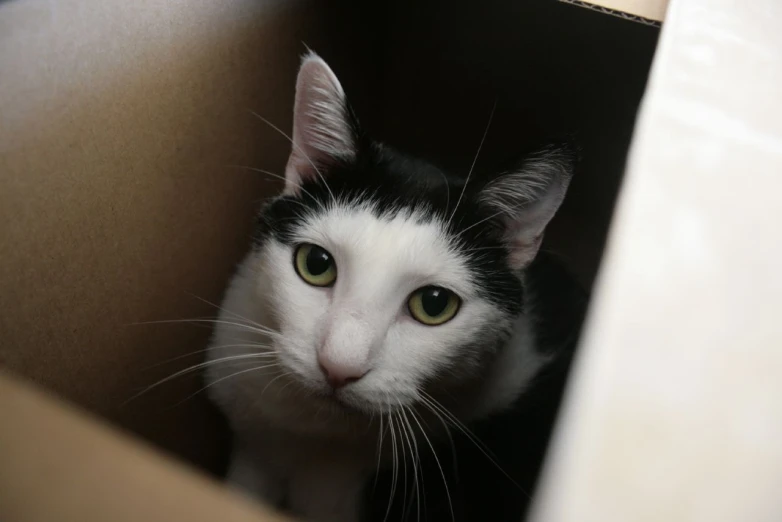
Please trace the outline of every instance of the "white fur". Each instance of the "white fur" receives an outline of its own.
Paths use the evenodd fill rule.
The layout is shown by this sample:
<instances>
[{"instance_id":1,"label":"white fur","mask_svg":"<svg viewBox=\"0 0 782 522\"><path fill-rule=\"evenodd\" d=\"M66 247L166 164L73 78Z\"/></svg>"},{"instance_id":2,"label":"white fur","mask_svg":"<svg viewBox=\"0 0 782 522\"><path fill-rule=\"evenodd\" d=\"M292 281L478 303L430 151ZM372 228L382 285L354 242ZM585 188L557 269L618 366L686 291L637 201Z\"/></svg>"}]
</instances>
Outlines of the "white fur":
<instances>
[{"instance_id":1,"label":"white fur","mask_svg":"<svg viewBox=\"0 0 782 522\"><path fill-rule=\"evenodd\" d=\"M344 484L343 495L355 494L366 475L374 469L378 430L369 415L390 411L399 404L415 406L420 396L418 391L428 377L464 363L454 348L476 338L488 325L499 330L507 320L501 311L479 295L470 271L449 242L440 222L422 222L414 212L378 219L371 208L334 205L325 213L311 216L298 230L296 242L314 243L328 250L334 257L339 275L333 288L312 287L302 280L294 269L292 248L272 239L245 259L229 287L209 354L212 361L227 354L220 346L247 344L231 348L230 355L258 353L259 349L248 345L261 342L271 358L214 364L208 369L211 395L227 414L242 444L252 446L238 458L251 461L262 476L269 473L294 489L297 476L318 477L330 485ZM514 324L511 343L485 372L480 388L453 413L464 422L507 407L519 394L545 361L533 351L530 320L524 315ZM415 322L407 310L407 299L414 290L426 285L439 285L455 292L462 298L462 307L452 320L435 328ZM326 396L330 391L317 363L317 353L325 344L339 360L360 359L370 371L364 378L337 391L339 399L354 408L342 407ZM323 501L309 499L294 507L302 514L320 520ZM234 464L251 484L266 482L270 479L246 478L248 463ZM267 334L246 324L271 328L280 334ZM246 369L272 364L272 360L280 366L252 371ZM306 493L298 490L291 498L306 499ZM340 512L338 520L350 520L347 513ZM253 492L266 497L268 491L262 488Z\"/></svg>"},{"instance_id":2,"label":"white fur","mask_svg":"<svg viewBox=\"0 0 782 522\"><path fill-rule=\"evenodd\" d=\"M564 199L572 174L566 160L556 151L545 151L536 157L529 158L520 170L503 174L490 183L481 191L480 202L495 210L497 215L502 216L506 227L506 240L510 247L510 264L518 270L527 266L537 255L545 229Z\"/></svg>"},{"instance_id":3,"label":"white fur","mask_svg":"<svg viewBox=\"0 0 782 522\"><path fill-rule=\"evenodd\" d=\"M293 511L311 521L354 522L358 517L360 487L379 461L386 466L396 453L378 440L392 418L408 424L408 445L423 434L397 413L404 406L413 417L430 415L422 390L434 379L449 375L448 390L460 398L448 407L462 423L509 407L546 361L534 350L531 320L525 315L513 319L482 295L466 262L444 232L446 224L411 210L378 217L376 209L334 199L297 225L293 247L269 237L242 262L227 291L208 353L209 392L231 422L238 446L228 478L244 490L274 503L286 498ZM296 194L303 180L322 175L316 167L336 158L348 158L355 151L340 84L326 64L315 55L308 55L302 66L297 86L292 153L286 171L286 194ZM409 315L407 301L415 290L431 284L456 292L462 302L456 317L439 326L424 326ZM295 244L314 243L331 253L338 269L333 287L315 287L304 282L293 267ZM335 364L368 372L359 380L332 392L318 364L318 352ZM506 196L511 187L497 186L497 198ZM430 432L426 435L434 439L443 433Z\"/></svg>"},{"instance_id":4,"label":"white fur","mask_svg":"<svg viewBox=\"0 0 782 522\"><path fill-rule=\"evenodd\" d=\"M320 175L317 165L336 159L350 159L355 151L354 138L346 112L345 95L341 84L328 65L314 53L309 53L303 60L297 80L291 155L286 168L286 192L291 193L297 191L303 179Z\"/></svg>"}]
</instances>

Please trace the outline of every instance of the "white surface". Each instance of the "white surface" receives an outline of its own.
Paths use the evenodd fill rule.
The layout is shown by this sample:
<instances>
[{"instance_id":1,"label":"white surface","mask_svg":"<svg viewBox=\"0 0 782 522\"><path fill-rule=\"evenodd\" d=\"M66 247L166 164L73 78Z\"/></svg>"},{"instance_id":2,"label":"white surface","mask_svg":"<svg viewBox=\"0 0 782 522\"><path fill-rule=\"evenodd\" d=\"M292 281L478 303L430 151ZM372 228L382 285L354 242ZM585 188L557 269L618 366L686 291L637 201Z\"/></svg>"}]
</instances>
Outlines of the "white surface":
<instances>
[{"instance_id":1,"label":"white surface","mask_svg":"<svg viewBox=\"0 0 782 522\"><path fill-rule=\"evenodd\" d=\"M780 225L782 216L782 4L779 0L672 0L638 127L591 318L535 516L534 522L653 522L782 521L782 294Z\"/></svg>"},{"instance_id":2,"label":"white surface","mask_svg":"<svg viewBox=\"0 0 782 522\"><path fill-rule=\"evenodd\" d=\"M585 4L590 4L642 17L651 20L660 21L664 21L667 5L669 0L577 0Z\"/></svg>"}]
</instances>

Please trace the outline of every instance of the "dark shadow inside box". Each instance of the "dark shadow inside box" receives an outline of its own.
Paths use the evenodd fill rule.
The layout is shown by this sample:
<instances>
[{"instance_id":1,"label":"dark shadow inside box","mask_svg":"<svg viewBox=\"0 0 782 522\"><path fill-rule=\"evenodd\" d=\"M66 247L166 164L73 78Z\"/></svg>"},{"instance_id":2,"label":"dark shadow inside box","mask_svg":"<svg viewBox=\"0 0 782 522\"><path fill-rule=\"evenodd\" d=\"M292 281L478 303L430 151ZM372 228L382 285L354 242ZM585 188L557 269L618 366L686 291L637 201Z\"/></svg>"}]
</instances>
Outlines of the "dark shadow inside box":
<instances>
[{"instance_id":1,"label":"dark shadow inside box","mask_svg":"<svg viewBox=\"0 0 782 522\"><path fill-rule=\"evenodd\" d=\"M489 168L524 149L530 142L571 134L582 148L582 161L564 204L548 231L545 249L555 252L587 289L594 280L619 187L638 107L642 97L658 37L658 29L552 0L445 2L404 0L390 4L383 41L382 103L373 106L372 122L386 141L437 161L451 169L468 172L496 101L496 112L475 170Z\"/></svg>"},{"instance_id":2,"label":"dark shadow inside box","mask_svg":"<svg viewBox=\"0 0 782 522\"><path fill-rule=\"evenodd\" d=\"M461 459L454 464L449 447L442 448L440 462L422 457L421 474L426 493L415 495L411 469L407 473L407 495L391 473L382 474L371 498L371 519L383 520L390 502L389 520L522 520L533 495L588 305L589 294L597 274L625 164L632 133L656 47L659 29L551 0L450 2L404 0L388 4L381 47L380 100L365 109L363 117L372 133L390 144L434 161L453 172L469 172L493 110L492 121L474 170L491 169L539 141L567 136L579 143L582 157L563 206L548 228L542 252L557 268L536 268L548 320L541 328L547 343L565 346L569 356L544 374L528 397L520 402L520 414L476 424L470 436L453 435ZM453 478L450 489L443 487L442 473ZM398 498L388 502L395 481Z\"/></svg>"}]
</instances>

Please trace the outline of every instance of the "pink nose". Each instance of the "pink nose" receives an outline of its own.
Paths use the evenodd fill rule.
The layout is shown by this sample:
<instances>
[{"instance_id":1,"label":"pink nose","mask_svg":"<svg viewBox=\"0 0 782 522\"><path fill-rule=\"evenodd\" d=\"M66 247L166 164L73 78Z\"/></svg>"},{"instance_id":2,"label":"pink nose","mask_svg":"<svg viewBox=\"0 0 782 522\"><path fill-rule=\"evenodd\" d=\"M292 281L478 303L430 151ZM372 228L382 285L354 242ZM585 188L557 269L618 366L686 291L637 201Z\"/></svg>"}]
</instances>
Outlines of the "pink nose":
<instances>
[{"instance_id":1,"label":"pink nose","mask_svg":"<svg viewBox=\"0 0 782 522\"><path fill-rule=\"evenodd\" d=\"M363 377L368 371L357 366L336 363L332 361L327 357L319 356L318 360L320 368L326 378L329 385L335 390L357 381Z\"/></svg>"}]
</instances>

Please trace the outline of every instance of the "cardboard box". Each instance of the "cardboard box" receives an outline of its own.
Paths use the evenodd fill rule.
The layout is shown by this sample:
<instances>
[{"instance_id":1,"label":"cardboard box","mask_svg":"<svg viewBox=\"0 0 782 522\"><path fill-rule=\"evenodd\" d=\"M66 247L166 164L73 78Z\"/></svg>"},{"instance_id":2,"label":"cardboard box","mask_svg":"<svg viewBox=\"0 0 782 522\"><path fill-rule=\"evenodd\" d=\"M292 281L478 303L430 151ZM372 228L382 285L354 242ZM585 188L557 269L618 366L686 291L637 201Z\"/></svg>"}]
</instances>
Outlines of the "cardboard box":
<instances>
[{"instance_id":1,"label":"cardboard box","mask_svg":"<svg viewBox=\"0 0 782 522\"><path fill-rule=\"evenodd\" d=\"M384 139L457 168L468 166L495 99L499 107L483 161L502 156L528 137L577 130L585 152L583 168L549 234L546 248L558 252L587 288L593 286L642 96L646 97L585 343L535 520L563 522L649 520L776 520L782 516L772 485L782 482L778 394L782 335L772 314L779 244L760 241L756 232L780 217L774 200L782 108L773 94L781 88L779 31L768 25L782 14L776 0L757 0L752 11L727 0L672 0L650 85L646 79L657 44L658 29L549 0L436 3L407 0L383 3L236 0L232 2L18 0L0 4L0 362L7 373L0 378L0 520L11 522L54 520L279 520L276 516L223 490L216 481L224 471L229 446L226 426L200 393L174 407L202 387L197 378L172 383L124 404L138 391L178 368L160 362L203 349L210 331L192 326L138 324L213 315L214 303L247 245L256 203L280 186L237 165L281 171L290 145L250 113L251 109L289 129L295 71L305 44L322 54L338 73L365 126ZM689 260L690 240L705 231L721 248ZM735 418L750 431L727 438L714 436ZM613 8L654 19L661 17L614 4ZM763 252L763 260L751 264L746 253ZM721 40L710 24L736 37ZM692 201L689 215L673 204ZM731 496L730 486L753 485ZM722 354L712 366L706 353ZM705 295L718 287L722 300ZM721 333L704 335L717 322ZM660 389L661 371L671 385ZM737 307L717 306L730 298ZM684 107L691 120L676 116Z\"/></svg>"},{"instance_id":2,"label":"cardboard box","mask_svg":"<svg viewBox=\"0 0 782 522\"><path fill-rule=\"evenodd\" d=\"M564 2L594 10L602 13L620 17L629 20L650 25L656 25L664 20L668 2L668 0L559 0Z\"/></svg>"}]
</instances>

